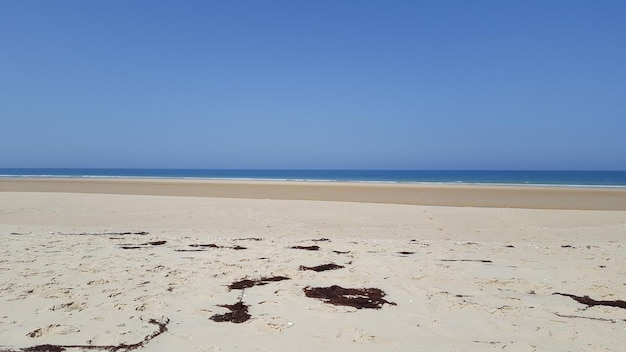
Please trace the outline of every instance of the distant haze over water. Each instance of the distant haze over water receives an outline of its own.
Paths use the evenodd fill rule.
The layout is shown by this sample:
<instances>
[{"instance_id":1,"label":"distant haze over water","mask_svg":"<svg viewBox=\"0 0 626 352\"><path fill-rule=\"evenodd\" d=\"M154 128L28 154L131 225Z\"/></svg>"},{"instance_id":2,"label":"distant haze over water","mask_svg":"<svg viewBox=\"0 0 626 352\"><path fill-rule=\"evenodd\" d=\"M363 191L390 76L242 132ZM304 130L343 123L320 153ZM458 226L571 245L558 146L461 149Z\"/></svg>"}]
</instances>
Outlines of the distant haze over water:
<instances>
[{"instance_id":1,"label":"distant haze over water","mask_svg":"<svg viewBox=\"0 0 626 352\"><path fill-rule=\"evenodd\" d=\"M123 169L105 168L101 169L89 168L0 168L0 178L54 178L58 177L69 178L148 178L193 179L248 180L304 181L355 182L421 183L469 184L535 185L614 187L626 187L626 171L538 171L516 170L293 170L195 169Z\"/></svg>"}]
</instances>

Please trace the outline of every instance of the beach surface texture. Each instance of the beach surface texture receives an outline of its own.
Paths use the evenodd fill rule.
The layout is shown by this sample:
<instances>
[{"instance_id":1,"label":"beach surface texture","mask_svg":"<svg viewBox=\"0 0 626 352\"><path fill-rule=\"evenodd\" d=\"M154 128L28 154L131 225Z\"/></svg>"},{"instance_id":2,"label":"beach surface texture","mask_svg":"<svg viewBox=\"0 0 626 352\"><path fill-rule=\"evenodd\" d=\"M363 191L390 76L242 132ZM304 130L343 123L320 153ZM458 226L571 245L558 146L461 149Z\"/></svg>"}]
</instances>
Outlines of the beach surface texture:
<instances>
[{"instance_id":1,"label":"beach surface texture","mask_svg":"<svg viewBox=\"0 0 626 352\"><path fill-rule=\"evenodd\" d=\"M0 188L0 351L319 351L623 351L626 341L626 189L556 187L468 186L291 182L93 179L1 179Z\"/></svg>"}]
</instances>

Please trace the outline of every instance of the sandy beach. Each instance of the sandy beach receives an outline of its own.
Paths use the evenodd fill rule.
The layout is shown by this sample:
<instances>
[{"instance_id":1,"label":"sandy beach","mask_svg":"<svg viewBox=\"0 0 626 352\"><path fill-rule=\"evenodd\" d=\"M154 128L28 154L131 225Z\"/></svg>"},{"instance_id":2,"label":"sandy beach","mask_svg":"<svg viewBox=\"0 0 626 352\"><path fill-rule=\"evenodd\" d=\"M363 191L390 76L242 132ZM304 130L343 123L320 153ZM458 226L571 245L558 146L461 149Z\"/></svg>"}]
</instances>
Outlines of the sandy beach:
<instances>
[{"instance_id":1,"label":"sandy beach","mask_svg":"<svg viewBox=\"0 0 626 352\"><path fill-rule=\"evenodd\" d=\"M626 189L321 183L146 180L2 179L0 189L0 351L125 350L160 351L284 351L302 350L353 351L622 351L626 341Z\"/></svg>"}]
</instances>

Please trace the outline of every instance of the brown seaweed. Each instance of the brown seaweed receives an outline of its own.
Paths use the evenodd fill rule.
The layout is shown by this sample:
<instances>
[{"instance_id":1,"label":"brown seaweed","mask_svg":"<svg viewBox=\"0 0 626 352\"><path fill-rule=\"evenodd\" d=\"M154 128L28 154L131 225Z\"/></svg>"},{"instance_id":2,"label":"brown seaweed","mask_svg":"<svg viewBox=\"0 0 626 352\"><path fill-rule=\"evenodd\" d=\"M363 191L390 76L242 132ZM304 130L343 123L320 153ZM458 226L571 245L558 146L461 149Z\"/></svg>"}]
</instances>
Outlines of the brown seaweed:
<instances>
[{"instance_id":1,"label":"brown seaweed","mask_svg":"<svg viewBox=\"0 0 626 352\"><path fill-rule=\"evenodd\" d=\"M326 303L337 305L348 306L360 309L366 308L371 309L380 309L383 304L396 305L396 303L387 301L382 297L387 296L385 292L377 288L345 288L335 285L328 287L305 287L303 290L307 297L319 299Z\"/></svg>"},{"instance_id":2,"label":"brown seaweed","mask_svg":"<svg viewBox=\"0 0 626 352\"><path fill-rule=\"evenodd\" d=\"M455 261L464 262L473 262L488 263L492 263L492 261L490 260L483 260L465 259L441 259L441 261L448 262L457 262Z\"/></svg>"},{"instance_id":3,"label":"brown seaweed","mask_svg":"<svg viewBox=\"0 0 626 352\"><path fill-rule=\"evenodd\" d=\"M229 291L234 289L239 290L256 286L261 286L265 285L270 282L273 282L285 280L290 280L290 278L282 276L276 276L272 277L263 277L257 280L243 279L239 281L231 283L228 287Z\"/></svg>"},{"instance_id":4,"label":"brown seaweed","mask_svg":"<svg viewBox=\"0 0 626 352\"><path fill-rule=\"evenodd\" d=\"M210 317L210 319L216 322L224 322L243 323L251 318L251 314L248 314L248 310L249 306L244 304L244 303L240 301L232 305L217 305L220 307L226 308L230 310L230 312L222 314L216 314Z\"/></svg>"},{"instance_id":5,"label":"brown seaweed","mask_svg":"<svg viewBox=\"0 0 626 352\"><path fill-rule=\"evenodd\" d=\"M247 288L249 288L255 286L260 286L268 284L259 280L254 280L244 279L239 281L235 282L228 286L229 290L238 289L236 290L241 290Z\"/></svg>"},{"instance_id":6,"label":"brown seaweed","mask_svg":"<svg viewBox=\"0 0 626 352\"><path fill-rule=\"evenodd\" d=\"M192 244L188 246L196 248L198 247L205 248L221 248L221 247L215 244Z\"/></svg>"},{"instance_id":7,"label":"brown seaweed","mask_svg":"<svg viewBox=\"0 0 626 352\"><path fill-rule=\"evenodd\" d=\"M149 245L154 246L158 246L163 245L167 243L167 241L163 240L159 241L154 241L141 244L141 245L145 246Z\"/></svg>"},{"instance_id":8,"label":"brown seaweed","mask_svg":"<svg viewBox=\"0 0 626 352\"><path fill-rule=\"evenodd\" d=\"M290 280L290 278L282 276L276 276L272 277L265 277L261 278L261 281L266 282L274 282L286 280Z\"/></svg>"},{"instance_id":9,"label":"brown seaweed","mask_svg":"<svg viewBox=\"0 0 626 352\"><path fill-rule=\"evenodd\" d=\"M0 350L0 352L63 352L69 349L98 350L111 351L109 352L126 351L131 351L145 346L151 340L164 333L168 330L167 326L169 323L169 319L165 318L162 322L155 319L150 319L148 323L158 326L158 330L144 337L142 341L132 344L104 345L100 346L96 345L55 345L49 344L39 345L17 349L10 349Z\"/></svg>"},{"instance_id":10,"label":"brown seaweed","mask_svg":"<svg viewBox=\"0 0 626 352\"><path fill-rule=\"evenodd\" d=\"M236 250L243 250L248 248L241 246L239 246L239 245L231 247L225 246L219 246L215 244L211 243L212 244L192 244L188 245L191 247L198 248L213 248L224 249L224 248Z\"/></svg>"},{"instance_id":11,"label":"brown seaweed","mask_svg":"<svg viewBox=\"0 0 626 352\"><path fill-rule=\"evenodd\" d=\"M299 265L299 270L303 271L308 270L318 272L331 270L335 270L340 269L345 267L334 263L328 263L330 264L325 264L312 267L300 266Z\"/></svg>"},{"instance_id":12,"label":"brown seaweed","mask_svg":"<svg viewBox=\"0 0 626 352\"><path fill-rule=\"evenodd\" d=\"M148 246L158 246L163 245L167 243L167 241L163 240L159 240L161 241L154 241L138 244L131 244L127 243L123 244L120 244L120 248L125 249L137 249Z\"/></svg>"},{"instance_id":13,"label":"brown seaweed","mask_svg":"<svg viewBox=\"0 0 626 352\"><path fill-rule=\"evenodd\" d=\"M554 312L553 314L560 317L567 318L584 319L600 321L604 321L608 322L615 323L618 321L626 321L626 319L610 319L604 318L592 317L573 315L567 315L561 314Z\"/></svg>"},{"instance_id":14,"label":"brown seaweed","mask_svg":"<svg viewBox=\"0 0 626 352\"><path fill-rule=\"evenodd\" d=\"M294 249L299 249L312 251L316 251L320 249L320 247L316 245L311 245L313 246L293 246L289 248Z\"/></svg>"},{"instance_id":15,"label":"brown seaweed","mask_svg":"<svg viewBox=\"0 0 626 352\"><path fill-rule=\"evenodd\" d=\"M409 255L414 254L417 252L405 251L401 251L397 253L403 255Z\"/></svg>"},{"instance_id":16,"label":"brown seaweed","mask_svg":"<svg viewBox=\"0 0 626 352\"><path fill-rule=\"evenodd\" d=\"M141 231L139 232L115 232L93 233L57 233L58 235L75 236L85 236L89 235L90 236L122 236L135 235L139 235L144 236L149 235L149 232Z\"/></svg>"},{"instance_id":17,"label":"brown seaweed","mask_svg":"<svg viewBox=\"0 0 626 352\"><path fill-rule=\"evenodd\" d=\"M30 347L24 348L20 350L16 350L18 351L31 352L61 352L66 351L66 348L56 345L51 345L47 344L45 345L41 345Z\"/></svg>"},{"instance_id":18,"label":"brown seaweed","mask_svg":"<svg viewBox=\"0 0 626 352\"><path fill-rule=\"evenodd\" d=\"M348 254L351 252L349 251L342 251L334 250L331 252L333 252L337 254Z\"/></svg>"},{"instance_id":19,"label":"brown seaweed","mask_svg":"<svg viewBox=\"0 0 626 352\"><path fill-rule=\"evenodd\" d=\"M626 301L620 300L614 300L610 301L606 300L595 300L586 295L584 296L580 296L569 294L556 292L552 295L559 295L569 297L576 301L589 307L598 306L598 305L605 306L615 307L619 308L626 309Z\"/></svg>"}]
</instances>

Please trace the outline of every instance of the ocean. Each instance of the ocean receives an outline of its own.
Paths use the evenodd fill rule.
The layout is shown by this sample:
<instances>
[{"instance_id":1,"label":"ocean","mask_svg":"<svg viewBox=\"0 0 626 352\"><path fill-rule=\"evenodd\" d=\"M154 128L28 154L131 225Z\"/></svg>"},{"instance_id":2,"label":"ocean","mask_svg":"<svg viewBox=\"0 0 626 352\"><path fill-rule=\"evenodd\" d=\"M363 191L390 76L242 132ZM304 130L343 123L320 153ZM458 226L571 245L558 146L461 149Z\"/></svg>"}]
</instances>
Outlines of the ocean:
<instances>
[{"instance_id":1,"label":"ocean","mask_svg":"<svg viewBox=\"0 0 626 352\"><path fill-rule=\"evenodd\" d=\"M246 180L306 181L311 182L325 181L330 182L360 182L407 183L464 184L506 185L536 185L582 187L586 186L626 188L626 171L550 171L516 170L282 170L270 169L266 170L254 169L247 170L243 169L120 169L108 168L104 169L86 168L0 168L0 178L154 178L177 179Z\"/></svg>"}]
</instances>

